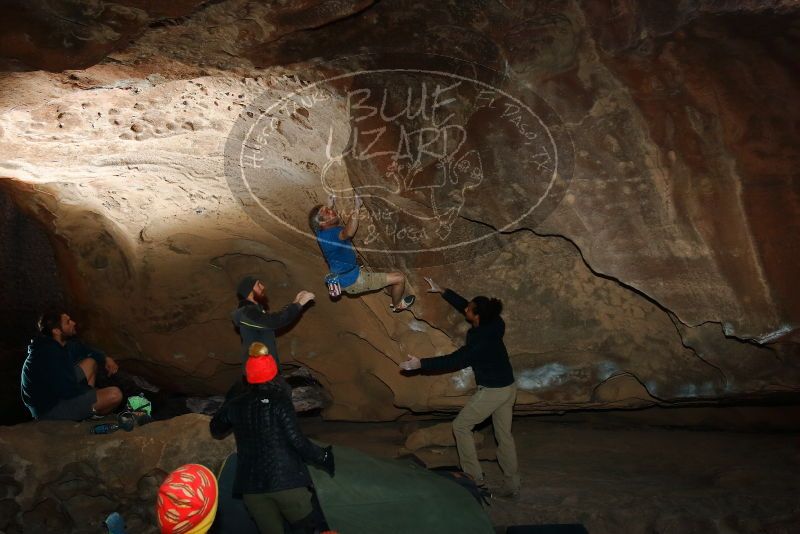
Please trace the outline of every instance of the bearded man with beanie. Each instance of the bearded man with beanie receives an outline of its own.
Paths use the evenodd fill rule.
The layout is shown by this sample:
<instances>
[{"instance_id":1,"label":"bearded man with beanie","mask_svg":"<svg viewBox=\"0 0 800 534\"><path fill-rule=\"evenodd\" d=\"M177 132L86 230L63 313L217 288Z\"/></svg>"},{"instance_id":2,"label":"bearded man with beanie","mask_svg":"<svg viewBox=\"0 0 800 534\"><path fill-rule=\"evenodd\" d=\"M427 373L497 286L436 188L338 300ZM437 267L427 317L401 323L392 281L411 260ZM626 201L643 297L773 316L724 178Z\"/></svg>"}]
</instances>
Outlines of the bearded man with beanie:
<instances>
[{"instance_id":1,"label":"bearded man with beanie","mask_svg":"<svg viewBox=\"0 0 800 534\"><path fill-rule=\"evenodd\" d=\"M243 364L248 358L248 347L255 342L260 342L267 346L269 352L279 365L280 361L278 355L275 330L288 326L298 319L302 313L305 305L316 298L314 294L304 290L299 292L293 302L286 305L277 312L269 312L266 294L266 287L260 279L252 276L245 276L237 286L237 295L239 302L237 309L231 315L233 321L239 332L242 342L242 356Z\"/></svg>"},{"instance_id":2,"label":"bearded man with beanie","mask_svg":"<svg viewBox=\"0 0 800 534\"><path fill-rule=\"evenodd\" d=\"M314 496L311 490L312 481L305 462L315 463L334 477L334 463L332 447L319 447L305 437L299 427L291 398L279 381L277 364L264 344L256 342L251 345L245 367L247 385L242 393L225 401L210 423L211 435L217 439L222 439L232 430L235 436L238 458L233 494L241 494L248 510L253 517L261 533L282 533L284 518L291 526L293 532L310 534L328 529L319 511L314 509Z\"/></svg>"}]
</instances>

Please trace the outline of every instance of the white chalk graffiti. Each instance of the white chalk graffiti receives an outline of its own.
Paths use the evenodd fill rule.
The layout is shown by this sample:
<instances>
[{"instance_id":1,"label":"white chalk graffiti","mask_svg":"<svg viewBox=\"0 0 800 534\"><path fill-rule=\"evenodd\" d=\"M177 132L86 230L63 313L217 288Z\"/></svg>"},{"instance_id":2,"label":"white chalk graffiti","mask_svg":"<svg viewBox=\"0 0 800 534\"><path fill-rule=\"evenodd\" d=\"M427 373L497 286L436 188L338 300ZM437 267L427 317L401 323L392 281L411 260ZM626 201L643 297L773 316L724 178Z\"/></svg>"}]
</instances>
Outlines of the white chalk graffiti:
<instances>
[{"instance_id":1,"label":"white chalk graffiti","mask_svg":"<svg viewBox=\"0 0 800 534\"><path fill-rule=\"evenodd\" d=\"M518 388L525 391L533 391L557 386L562 384L567 381L569 368L559 363L550 363L535 369L525 369L517 374L516 383Z\"/></svg>"},{"instance_id":2,"label":"white chalk graffiti","mask_svg":"<svg viewBox=\"0 0 800 534\"><path fill-rule=\"evenodd\" d=\"M356 193L363 198L378 197L389 207L390 215L373 213L373 219L394 221L392 216L401 213L417 220L425 233L404 231L401 238L413 241L435 235L441 240L447 239L458 216L465 204L468 191L476 188L483 182L484 174L480 153L477 149L466 150L467 130L463 125L453 123L455 112L440 116L447 105L456 102L455 98L439 99L442 95L459 87L461 81L445 87L438 83L430 93L427 84L422 82L419 94L411 87L407 87L404 110L387 115L388 90L383 90L380 103L372 102L372 91L365 87L347 93L347 109L351 125L350 138L342 151L336 153L333 126L329 128L326 150L327 161L321 171L322 185L327 193L345 198ZM371 161L378 165L384 163L384 170L379 180L345 189L338 186L330 176L337 175L348 159L356 161ZM416 192L426 196L431 211L427 213L405 208L401 204L403 198L407 198ZM425 126L409 129L408 121L424 120ZM386 232L396 238L400 235L396 232ZM364 121L370 121L369 126L363 127ZM386 224L382 230L392 227ZM433 223L432 230L427 223Z\"/></svg>"},{"instance_id":3,"label":"white chalk graffiti","mask_svg":"<svg viewBox=\"0 0 800 534\"><path fill-rule=\"evenodd\" d=\"M619 367L613 362L607 361L602 361L598 366L598 378L602 381L606 380L616 373Z\"/></svg>"},{"instance_id":4,"label":"white chalk graffiti","mask_svg":"<svg viewBox=\"0 0 800 534\"><path fill-rule=\"evenodd\" d=\"M420 65L433 64L440 68L387 68L343 73L310 83L305 76L292 76L285 82L298 87L279 97L269 91L241 112L225 145L225 171L230 189L253 220L274 232L276 222L283 229L313 238L305 218L286 208L288 200L316 204L335 194L341 218L347 217L348 199L358 194L365 202L360 214L365 219L358 235L360 252L406 253L443 252L417 257L418 262L459 261L468 251L454 251L462 246L487 254L496 244L487 237L545 219L562 197L572 173L574 147L557 114L540 97L504 78L499 81L505 89L488 84L497 74L472 66L469 78L459 74L463 65L456 63L449 73L439 56L417 58ZM320 147L297 161L288 158L284 151L291 146ZM485 224L480 224L490 212L493 219ZM509 87L517 89L519 96L511 95Z\"/></svg>"},{"instance_id":5,"label":"white chalk graffiti","mask_svg":"<svg viewBox=\"0 0 800 534\"><path fill-rule=\"evenodd\" d=\"M474 375L473 371L471 367L467 367L453 374L451 378L453 384L456 389L461 390L466 390L470 388L474 383Z\"/></svg>"}]
</instances>

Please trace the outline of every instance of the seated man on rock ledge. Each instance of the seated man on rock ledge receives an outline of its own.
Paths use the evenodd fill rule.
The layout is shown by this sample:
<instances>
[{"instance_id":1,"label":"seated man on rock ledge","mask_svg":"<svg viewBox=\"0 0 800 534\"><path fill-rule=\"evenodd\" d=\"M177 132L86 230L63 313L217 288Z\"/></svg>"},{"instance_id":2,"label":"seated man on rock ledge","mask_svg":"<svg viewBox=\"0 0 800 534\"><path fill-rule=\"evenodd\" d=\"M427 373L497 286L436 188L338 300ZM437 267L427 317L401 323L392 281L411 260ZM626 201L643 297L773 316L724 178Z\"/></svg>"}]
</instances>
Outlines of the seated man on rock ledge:
<instances>
[{"instance_id":1,"label":"seated man on rock ledge","mask_svg":"<svg viewBox=\"0 0 800 534\"><path fill-rule=\"evenodd\" d=\"M76 338L76 323L63 311L44 313L37 324L41 335L32 340L28 348L28 355L23 365L21 377L21 387L22 399L35 419L68 420L79 421L95 415L104 415L110 413L121 403L123 396L121 390L115 386L96 389L95 382L99 373L104 372L111 376L117 372L118 366L111 357L84 344Z\"/></svg>"}]
</instances>

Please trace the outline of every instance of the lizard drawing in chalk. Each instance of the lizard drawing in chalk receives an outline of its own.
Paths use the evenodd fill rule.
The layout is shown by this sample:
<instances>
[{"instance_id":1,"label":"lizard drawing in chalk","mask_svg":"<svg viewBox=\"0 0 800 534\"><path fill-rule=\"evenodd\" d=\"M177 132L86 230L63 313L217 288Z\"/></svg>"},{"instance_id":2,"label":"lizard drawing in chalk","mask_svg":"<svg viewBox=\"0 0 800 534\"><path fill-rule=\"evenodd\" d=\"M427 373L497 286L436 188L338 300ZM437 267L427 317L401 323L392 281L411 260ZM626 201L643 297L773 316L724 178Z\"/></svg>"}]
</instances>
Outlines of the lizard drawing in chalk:
<instances>
[{"instance_id":1,"label":"lizard drawing in chalk","mask_svg":"<svg viewBox=\"0 0 800 534\"><path fill-rule=\"evenodd\" d=\"M322 170L322 183L326 193L342 197L357 194L363 198L379 198L396 209L419 220L436 224L435 234L444 241L450 234L459 214L465 203L467 192L477 187L483 182L484 174L480 153L475 149L462 151L466 141L466 132L459 128L460 138L455 136L455 148L448 152L444 146L442 158L430 150L420 150L414 158L409 152L397 153L392 156L380 181L344 189L338 188L328 181L329 172L335 165L344 163L341 157L331 159ZM422 213L412 200L416 194L422 194L430 206L431 212ZM428 148L433 142L429 142L421 146Z\"/></svg>"}]
</instances>

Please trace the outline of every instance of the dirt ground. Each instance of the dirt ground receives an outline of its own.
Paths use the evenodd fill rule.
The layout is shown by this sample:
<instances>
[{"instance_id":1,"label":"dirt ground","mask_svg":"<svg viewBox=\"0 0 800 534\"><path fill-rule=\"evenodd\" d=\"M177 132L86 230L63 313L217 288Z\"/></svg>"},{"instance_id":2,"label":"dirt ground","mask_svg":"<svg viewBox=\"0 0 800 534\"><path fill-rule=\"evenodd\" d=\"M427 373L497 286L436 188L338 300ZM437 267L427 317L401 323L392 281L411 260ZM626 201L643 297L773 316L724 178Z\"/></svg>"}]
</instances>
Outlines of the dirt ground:
<instances>
[{"instance_id":1,"label":"dirt ground","mask_svg":"<svg viewBox=\"0 0 800 534\"><path fill-rule=\"evenodd\" d=\"M499 532L510 525L581 524L592 534L629 534L746 533L779 534L800 533L800 420L797 409L698 409L675 412L624 413L515 418L514 433L518 449L523 486L520 496L514 500L493 499L488 511ZM302 422L308 434L320 440L352 447L377 456L396 457L410 430L435 423L428 421L372 424L324 422L318 419L307 419ZM456 461L455 449L446 447L428 451L427 456L441 455L441 465ZM496 461L482 462L490 483L501 478ZM492 457L492 450L482 450L481 457Z\"/></svg>"}]
</instances>

